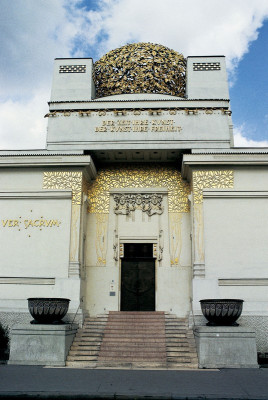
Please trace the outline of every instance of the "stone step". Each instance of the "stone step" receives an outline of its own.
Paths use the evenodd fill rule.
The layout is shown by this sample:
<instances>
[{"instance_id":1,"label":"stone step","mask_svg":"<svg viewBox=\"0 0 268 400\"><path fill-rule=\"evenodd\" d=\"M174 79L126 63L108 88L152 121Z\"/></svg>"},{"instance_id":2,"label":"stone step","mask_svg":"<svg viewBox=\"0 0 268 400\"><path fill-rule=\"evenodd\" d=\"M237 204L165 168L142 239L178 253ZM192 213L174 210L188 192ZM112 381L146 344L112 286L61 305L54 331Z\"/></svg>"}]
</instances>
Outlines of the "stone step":
<instances>
[{"instance_id":1,"label":"stone step","mask_svg":"<svg viewBox=\"0 0 268 400\"><path fill-rule=\"evenodd\" d=\"M78 333L87 331L90 332L94 332L94 331L99 333L100 332L104 331L105 327L104 325L104 327L96 326L86 326L84 327L79 329L78 332Z\"/></svg>"},{"instance_id":2,"label":"stone step","mask_svg":"<svg viewBox=\"0 0 268 400\"><path fill-rule=\"evenodd\" d=\"M103 338L127 338L125 339L131 338L135 339L136 338L146 338L147 340L152 339L165 339L165 335L154 335L156 336L150 335L145 335L141 333L136 333L132 335L130 334L132 333L127 333L121 334L117 332L107 332L109 333L104 333Z\"/></svg>"},{"instance_id":3,"label":"stone step","mask_svg":"<svg viewBox=\"0 0 268 400\"><path fill-rule=\"evenodd\" d=\"M96 368L97 364L97 361L67 361L66 363L66 367L77 368Z\"/></svg>"},{"instance_id":4,"label":"stone step","mask_svg":"<svg viewBox=\"0 0 268 400\"><path fill-rule=\"evenodd\" d=\"M82 345L78 344L76 345L72 345L70 349L70 351L85 350L96 350L96 351L100 349L100 344L98 345Z\"/></svg>"},{"instance_id":5,"label":"stone step","mask_svg":"<svg viewBox=\"0 0 268 400\"><path fill-rule=\"evenodd\" d=\"M195 357L196 359L196 353L194 352L183 352L171 351L173 352L168 351L166 353L168 358L169 357L191 357L189 358Z\"/></svg>"},{"instance_id":6,"label":"stone step","mask_svg":"<svg viewBox=\"0 0 268 400\"><path fill-rule=\"evenodd\" d=\"M195 348L195 346L196 348L195 341L191 340L187 340L187 338L183 339L184 338L179 338L179 341L178 338L168 338L170 339L166 339L166 345L169 346L180 346L184 347L187 346L191 346Z\"/></svg>"},{"instance_id":7,"label":"stone step","mask_svg":"<svg viewBox=\"0 0 268 400\"><path fill-rule=\"evenodd\" d=\"M111 342L110 341L108 342L103 342L101 346L101 348L102 350L114 348L119 349L131 348L132 349L150 349L159 348L159 345L163 345L160 347L164 347L166 348L165 344L163 341L161 344L157 343L143 343L129 342L124 344Z\"/></svg>"},{"instance_id":8,"label":"stone step","mask_svg":"<svg viewBox=\"0 0 268 400\"><path fill-rule=\"evenodd\" d=\"M130 362L139 361L158 362L156 361L166 362L166 357L165 355L161 357L162 356L158 356L140 355L127 355L121 354L121 356L117 356L115 360L114 356L105 356L99 355L98 360L99 361L118 361L116 362L126 361Z\"/></svg>"},{"instance_id":9,"label":"stone step","mask_svg":"<svg viewBox=\"0 0 268 400\"><path fill-rule=\"evenodd\" d=\"M147 329L123 329L125 328L119 329L111 329L107 328L103 331L105 335L109 334L126 335L132 335L132 336L136 335L153 336L156 334L158 335L156 336L165 336L165 332L164 331L159 329L155 330ZM88 332L86 333L90 333L92 332Z\"/></svg>"},{"instance_id":10,"label":"stone step","mask_svg":"<svg viewBox=\"0 0 268 400\"><path fill-rule=\"evenodd\" d=\"M110 340L108 341L115 344L125 343L139 343L146 344L162 343L166 344L166 340L165 337L158 338L152 337L151 338L145 337L141 336L143 337L123 337L119 336L119 337L112 336L110 337L104 337L103 339L103 343L107 341L108 338Z\"/></svg>"},{"instance_id":11,"label":"stone step","mask_svg":"<svg viewBox=\"0 0 268 400\"><path fill-rule=\"evenodd\" d=\"M67 361L97 361L98 356L85 356L87 355L81 356L69 356L68 354L67 359Z\"/></svg>"},{"instance_id":12,"label":"stone step","mask_svg":"<svg viewBox=\"0 0 268 400\"><path fill-rule=\"evenodd\" d=\"M82 342L91 342L100 341L102 337L102 335L89 336L87 335L84 336L80 335L81 336L76 336L73 342L73 343Z\"/></svg>"},{"instance_id":13,"label":"stone step","mask_svg":"<svg viewBox=\"0 0 268 400\"><path fill-rule=\"evenodd\" d=\"M195 352L196 350L194 346L166 346L167 351L171 351L184 352Z\"/></svg>"},{"instance_id":14,"label":"stone step","mask_svg":"<svg viewBox=\"0 0 268 400\"><path fill-rule=\"evenodd\" d=\"M171 369L180 370L178 369L187 370L198 369L198 363L193 362L189 363L170 362L169 362L167 364L167 368L170 369Z\"/></svg>"},{"instance_id":15,"label":"stone step","mask_svg":"<svg viewBox=\"0 0 268 400\"><path fill-rule=\"evenodd\" d=\"M107 322L128 322L134 322L132 323L140 322L151 323L158 322L156 323L161 322L165 320L163 317L157 317L159 318L151 317L118 317L114 318L108 318L108 320Z\"/></svg>"},{"instance_id":16,"label":"stone step","mask_svg":"<svg viewBox=\"0 0 268 400\"><path fill-rule=\"evenodd\" d=\"M168 357L167 355L167 361L177 362L184 363L190 363L192 362L192 358L186 356L176 357Z\"/></svg>"},{"instance_id":17,"label":"stone step","mask_svg":"<svg viewBox=\"0 0 268 400\"><path fill-rule=\"evenodd\" d=\"M120 361L122 362L114 361L98 361L97 366L97 368L107 368L128 369L132 368L131 369L135 368L139 369L153 369L166 368L166 362L145 362L147 361L140 362L142 361L136 362L131 361L133 362Z\"/></svg>"},{"instance_id":18,"label":"stone step","mask_svg":"<svg viewBox=\"0 0 268 400\"><path fill-rule=\"evenodd\" d=\"M137 325L143 325L147 327L150 326L158 326L160 325L164 327L164 325L163 320L150 320L146 319L140 320L130 320L126 319L128 320L114 320L108 321L106 325L126 325L128 326L130 324L134 326Z\"/></svg>"},{"instance_id":19,"label":"stone step","mask_svg":"<svg viewBox=\"0 0 268 400\"><path fill-rule=\"evenodd\" d=\"M69 356L84 356L82 355L91 356L97 356L99 352L98 350L70 350L69 352Z\"/></svg>"},{"instance_id":20,"label":"stone step","mask_svg":"<svg viewBox=\"0 0 268 400\"><path fill-rule=\"evenodd\" d=\"M92 337L101 337L103 335L103 331L90 331L84 330L82 331L77 333L76 337L81 337L85 336Z\"/></svg>"},{"instance_id":21,"label":"stone step","mask_svg":"<svg viewBox=\"0 0 268 400\"><path fill-rule=\"evenodd\" d=\"M115 356L125 354L123 355L136 356L143 355L145 356L150 355L148 356L152 355L152 357L155 355L165 355L166 357L166 350L165 348L159 349L159 348L143 350L145 349L130 349L127 347L123 350L117 350L113 348L111 349L101 349L101 351L100 355L103 356Z\"/></svg>"},{"instance_id":22,"label":"stone step","mask_svg":"<svg viewBox=\"0 0 268 400\"><path fill-rule=\"evenodd\" d=\"M165 312L163 311L109 311L109 316L120 315L118 316L127 315L139 315L137 316L145 315L149 316L150 315L154 316L159 315L165 315Z\"/></svg>"}]
</instances>

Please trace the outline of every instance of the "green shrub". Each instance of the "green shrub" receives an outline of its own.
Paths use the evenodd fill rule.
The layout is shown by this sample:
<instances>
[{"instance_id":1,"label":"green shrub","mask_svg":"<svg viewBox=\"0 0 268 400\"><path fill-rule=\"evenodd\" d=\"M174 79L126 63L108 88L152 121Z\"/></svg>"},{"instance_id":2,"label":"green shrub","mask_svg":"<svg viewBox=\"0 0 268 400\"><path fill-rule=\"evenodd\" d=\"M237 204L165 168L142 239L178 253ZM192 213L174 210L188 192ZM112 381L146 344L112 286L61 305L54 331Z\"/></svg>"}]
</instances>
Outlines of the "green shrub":
<instances>
[{"instance_id":1,"label":"green shrub","mask_svg":"<svg viewBox=\"0 0 268 400\"><path fill-rule=\"evenodd\" d=\"M9 355L9 342L8 329L2 326L0 322L0 360L7 360Z\"/></svg>"}]
</instances>

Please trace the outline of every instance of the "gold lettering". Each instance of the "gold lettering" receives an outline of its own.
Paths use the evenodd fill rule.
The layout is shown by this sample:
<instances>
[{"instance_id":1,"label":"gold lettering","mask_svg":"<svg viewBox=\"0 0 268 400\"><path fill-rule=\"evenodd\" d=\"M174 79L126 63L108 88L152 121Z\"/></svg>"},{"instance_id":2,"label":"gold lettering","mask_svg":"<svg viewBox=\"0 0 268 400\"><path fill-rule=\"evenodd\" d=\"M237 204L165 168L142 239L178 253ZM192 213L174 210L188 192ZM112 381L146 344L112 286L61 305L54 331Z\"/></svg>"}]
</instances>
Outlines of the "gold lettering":
<instances>
[{"instance_id":1,"label":"gold lettering","mask_svg":"<svg viewBox=\"0 0 268 400\"><path fill-rule=\"evenodd\" d=\"M114 126L115 124L115 122L113 121L108 120L106 121L102 121L102 125L105 126Z\"/></svg>"},{"instance_id":2,"label":"gold lettering","mask_svg":"<svg viewBox=\"0 0 268 400\"><path fill-rule=\"evenodd\" d=\"M59 224L58 220L51 220L51 222L50 226L52 227L53 226L57 226L58 228Z\"/></svg>"},{"instance_id":3,"label":"gold lettering","mask_svg":"<svg viewBox=\"0 0 268 400\"><path fill-rule=\"evenodd\" d=\"M2 220L2 224L4 228L7 224L9 222L7 221L9 220Z\"/></svg>"},{"instance_id":4,"label":"gold lettering","mask_svg":"<svg viewBox=\"0 0 268 400\"><path fill-rule=\"evenodd\" d=\"M124 125L129 125L127 126L131 125L131 121L129 120L124 121L126 120L118 120L117 123L119 126Z\"/></svg>"},{"instance_id":5,"label":"gold lettering","mask_svg":"<svg viewBox=\"0 0 268 400\"><path fill-rule=\"evenodd\" d=\"M119 126L117 127L111 127L111 132L130 132L131 128L132 127L126 126Z\"/></svg>"},{"instance_id":6,"label":"gold lettering","mask_svg":"<svg viewBox=\"0 0 268 400\"><path fill-rule=\"evenodd\" d=\"M174 124L174 120L152 120L152 125L172 125Z\"/></svg>"},{"instance_id":7,"label":"gold lettering","mask_svg":"<svg viewBox=\"0 0 268 400\"><path fill-rule=\"evenodd\" d=\"M107 128L103 126L99 127L97 127L95 128L95 132L107 132Z\"/></svg>"},{"instance_id":8,"label":"gold lettering","mask_svg":"<svg viewBox=\"0 0 268 400\"><path fill-rule=\"evenodd\" d=\"M18 220L14 220L13 226L16 227L14 226L19 226L19 221Z\"/></svg>"},{"instance_id":9,"label":"gold lettering","mask_svg":"<svg viewBox=\"0 0 268 400\"><path fill-rule=\"evenodd\" d=\"M9 220L8 223L8 227L13 227L13 220Z\"/></svg>"},{"instance_id":10,"label":"gold lettering","mask_svg":"<svg viewBox=\"0 0 268 400\"><path fill-rule=\"evenodd\" d=\"M146 126L134 126L133 129L134 132L148 132L148 127Z\"/></svg>"},{"instance_id":11,"label":"gold lettering","mask_svg":"<svg viewBox=\"0 0 268 400\"><path fill-rule=\"evenodd\" d=\"M38 219L36 221L35 219L33 223L35 227L39 227L40 225L40 223Z\"/></svg>"}]
</instances>

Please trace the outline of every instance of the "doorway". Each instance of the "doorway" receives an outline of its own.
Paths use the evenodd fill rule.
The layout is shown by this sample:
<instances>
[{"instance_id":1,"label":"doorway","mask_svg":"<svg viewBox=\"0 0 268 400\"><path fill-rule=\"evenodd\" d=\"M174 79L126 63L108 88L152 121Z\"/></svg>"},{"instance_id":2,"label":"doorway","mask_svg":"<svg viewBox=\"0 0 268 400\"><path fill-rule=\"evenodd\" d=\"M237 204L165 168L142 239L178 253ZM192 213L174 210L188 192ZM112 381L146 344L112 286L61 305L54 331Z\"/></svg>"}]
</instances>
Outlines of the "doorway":
<instances>
[{"instance_id":1,"label":"doorway","mask_svg":"<svg viewBox=\"0 0 268 400\"><path fill-rule=\"evenodd\" d=\"M155 311L155 260L153 257L153 244L149 243L126 243L124 246L124 256L121 260L121 311Z\"/></svg>"}]
</instances>

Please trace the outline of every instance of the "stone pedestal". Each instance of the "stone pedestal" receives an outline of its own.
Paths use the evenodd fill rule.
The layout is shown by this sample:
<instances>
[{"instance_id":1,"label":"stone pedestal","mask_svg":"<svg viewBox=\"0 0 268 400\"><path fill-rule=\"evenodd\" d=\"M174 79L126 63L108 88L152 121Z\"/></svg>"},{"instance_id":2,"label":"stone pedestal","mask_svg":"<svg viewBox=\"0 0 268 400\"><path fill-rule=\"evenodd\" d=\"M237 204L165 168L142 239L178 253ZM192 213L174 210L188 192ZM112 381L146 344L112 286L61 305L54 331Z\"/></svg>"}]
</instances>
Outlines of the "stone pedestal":
<instances>
[{"instance_id":1,"label":"stone pedestal","mask_svg":"<svg viewBox=\"0 0 268 400\"><path fill-rule=\"evenodd\" d=\"M65 360L78 328L77 324L48 325L34 324L21 324L13 326L11 334L10 358L8 364L31 365L40 365L65 366Z\"/></svg>"},{"instance_id":2,"label":"stone pedestal","mask_svg":"<svg viewBox=\"0 0 268 400\"><path fill-rule=\"evenodd\" d=\"M200 327L195 327L194 332L197 347L199 363L199 368L258 368L257 357L257 352L255 334L254 330L251 328L239 326L238 327L220 326L198 326Z\"/></svg>"}]
</instances>

